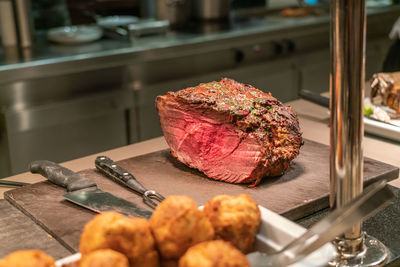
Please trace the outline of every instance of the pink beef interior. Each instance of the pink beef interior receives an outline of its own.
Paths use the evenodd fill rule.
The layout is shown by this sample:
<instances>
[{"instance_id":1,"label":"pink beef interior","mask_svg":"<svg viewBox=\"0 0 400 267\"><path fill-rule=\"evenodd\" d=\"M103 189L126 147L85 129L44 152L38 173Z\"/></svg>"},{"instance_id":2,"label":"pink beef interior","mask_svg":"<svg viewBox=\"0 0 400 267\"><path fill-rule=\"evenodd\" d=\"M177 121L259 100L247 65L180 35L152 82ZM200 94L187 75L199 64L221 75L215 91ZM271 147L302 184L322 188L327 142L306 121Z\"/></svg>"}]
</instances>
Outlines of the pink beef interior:
<instances>
[{"instance_id":1,"label":"pink beef interior","mask_svg":"<svg viewBox=\"0 0 400 267\"><path fill-rule=\"evenodd\" d=\"M171 101L161 101L158 103L165 103L158 106L160 116L160 121L166 140L169 145L174 156L184 163L203 172L208 176L217 180L221 180L232 183L239 183L246 182L251 176L254 181L254 175L262 175L260 170L262 153L260 144L252 134L245 133L234 128L231 123L225 123L227 118L218 114L208 114L204 116L198 114L204 114L208 111L200 111L189 106L183 109L177 102Z\"/></svg>"}]
</instances>

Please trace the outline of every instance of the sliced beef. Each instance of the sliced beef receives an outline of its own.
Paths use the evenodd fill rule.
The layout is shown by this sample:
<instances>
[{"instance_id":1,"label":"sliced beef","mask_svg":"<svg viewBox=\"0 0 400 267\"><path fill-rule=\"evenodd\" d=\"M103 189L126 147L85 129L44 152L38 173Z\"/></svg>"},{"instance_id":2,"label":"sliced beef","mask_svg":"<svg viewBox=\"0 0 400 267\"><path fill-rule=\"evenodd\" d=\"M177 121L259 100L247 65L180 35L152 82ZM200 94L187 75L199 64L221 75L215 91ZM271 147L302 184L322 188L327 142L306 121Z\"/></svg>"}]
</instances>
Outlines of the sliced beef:
<instances>
[{"instance_id":1,"label":"sliced beef","mask_svg":"<svg viewBox=\"0 0 400 267\"><path fill-rule=\"evenodd\" d=\"M288 168L292 160L299 154L299 150L303 142L296 113L289 106L285 106L269 93L265 93L250 85L244 84L225 78L218 82L205 83L175 92L169 92L165 95L157 97L156 103L164 136L171 150L171 154L183 163L204 173L210 178L233 183L251 183L256 186L264 176L281 176Z\"/></svg>"}]
</instances>

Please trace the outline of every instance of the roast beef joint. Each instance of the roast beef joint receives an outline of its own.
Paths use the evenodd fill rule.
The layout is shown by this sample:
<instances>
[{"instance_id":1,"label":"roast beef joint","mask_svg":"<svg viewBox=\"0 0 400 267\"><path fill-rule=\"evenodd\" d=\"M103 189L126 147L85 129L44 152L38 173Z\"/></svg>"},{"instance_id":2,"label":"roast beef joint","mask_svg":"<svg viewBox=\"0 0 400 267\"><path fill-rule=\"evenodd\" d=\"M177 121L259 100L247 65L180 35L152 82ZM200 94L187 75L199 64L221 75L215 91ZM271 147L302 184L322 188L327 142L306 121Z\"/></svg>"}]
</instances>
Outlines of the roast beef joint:
<instances>
[{"instance_id":1,"label":"roast beef joint","mask_svg":"<svg viewBox=\"0 0 400 267\"><path fill-rule=\"evenodd\" d=\"M249 183L254 186L258 184L264 177L277 176L281 175L288 169L291 162L299 153L300 148L303 143L297 116L290 106L285 106L270 94L257 89L250 85L237 82L231 79L225 78L218 82L203 83L198 85L157 97L156 104L163 133L173 156L181 162L192 168L198 169L210 178L231 183Z\"/></svg>"}]
</instances>

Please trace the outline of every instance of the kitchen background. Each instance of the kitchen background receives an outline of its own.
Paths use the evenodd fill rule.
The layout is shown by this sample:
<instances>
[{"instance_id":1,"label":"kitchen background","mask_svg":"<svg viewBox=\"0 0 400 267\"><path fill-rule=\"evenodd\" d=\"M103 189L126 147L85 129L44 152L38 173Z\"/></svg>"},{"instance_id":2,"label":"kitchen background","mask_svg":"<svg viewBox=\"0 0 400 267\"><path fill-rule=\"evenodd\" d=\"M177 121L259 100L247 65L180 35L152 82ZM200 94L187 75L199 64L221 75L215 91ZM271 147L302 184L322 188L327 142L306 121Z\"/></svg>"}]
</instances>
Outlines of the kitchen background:
<instances>
[{"instance_id":1,"label":"kitchen background","mask_svg":"<svg viewBox=\"0 0 400 267\"><path fill-rule=\"evenodd\" d=\"M321 93L329 90L329 1L230 0L160 0L156 1L119 0L0 0L0 19L2 46L0 55L0 177L27 171L28 163L33 160L44 159L60 162L141 141L162 135L154 102L157 95L225 77L229 77L245 83L249 83L264 91L269 91L283 102L297 99L299 90L306 89ZM383 61L392 42L388 37L391 27L400 15L400 6L392 1L367 1L367 41L366 78L382 70Z\"/></svg>"}]
</instances>

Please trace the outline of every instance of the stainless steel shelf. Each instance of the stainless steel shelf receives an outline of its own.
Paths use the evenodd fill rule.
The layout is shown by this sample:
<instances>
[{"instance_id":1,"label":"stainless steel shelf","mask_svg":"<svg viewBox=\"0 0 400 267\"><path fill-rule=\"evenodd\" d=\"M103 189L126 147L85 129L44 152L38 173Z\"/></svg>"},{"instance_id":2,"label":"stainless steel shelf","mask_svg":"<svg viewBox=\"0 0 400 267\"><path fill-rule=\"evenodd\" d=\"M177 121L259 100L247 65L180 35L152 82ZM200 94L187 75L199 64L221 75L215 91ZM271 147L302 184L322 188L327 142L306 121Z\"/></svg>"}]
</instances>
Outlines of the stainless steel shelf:
<instances>
[{"instance_id":1,"label":"stainless steel shelf","mask_svg":"<svg viewBox=\"0 0 400 267\"><path fill-rule=\"evenodd\" d=\"M229 28L210 32L206 29L201 32L194 33L182 32L171 32L165 36L144 38L133 45L126 40L103 39L97 42L76 46L54 44L47 42L44 34L38 34L36 45L33 49L26 49L22 51L0 49L0 83L8 83L19 80L35 78L109 67L125 65L133 61L145 61L194 53L199 50L215 50L230 46L240 46L250 43L257 39L264 41L280 38L290 38L315 32L329 32L329 14L324 15L295 18L287 18L277 15L261 16L243 19L233 19L230 23ZM371 8L367 10L370 18L383 15L388 18L392 17L398 17L400 13L400 6L389 6L391 7ZM368 25L368 29L375 25Z\"/></svg>"}]
</instances>

